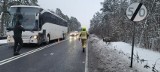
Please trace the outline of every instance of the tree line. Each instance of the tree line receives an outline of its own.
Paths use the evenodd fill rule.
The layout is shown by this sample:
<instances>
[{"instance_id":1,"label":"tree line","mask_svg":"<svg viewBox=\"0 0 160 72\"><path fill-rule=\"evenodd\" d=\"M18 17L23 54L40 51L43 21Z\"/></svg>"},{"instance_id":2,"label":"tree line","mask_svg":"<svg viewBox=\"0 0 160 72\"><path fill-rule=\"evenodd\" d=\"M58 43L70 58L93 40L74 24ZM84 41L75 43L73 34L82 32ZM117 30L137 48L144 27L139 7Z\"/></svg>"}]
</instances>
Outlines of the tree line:
<instances>
[{"instance_id":1,"label":"tree line","mask_svg":"<svg viewBox=\"0 0 160 72\"><path fill-rule=\"evenodd\" d=\"M58 7L55 12L55 13L64 19L67 20L68 24L68 31L70 32L75 31L79 31L81 27L81 24L76 17L71 16L70 18L66 15L62 13L62 12ZM53 10L52 12L54 12Z\"/></svg>"},{"instance_id":2,"label":"tree line","mask_svg":"<svg viewBox=\"0 0 160 72\"><path fill-rule=\"evenodd\" d=\"M132 43L133 27L135 23L135 45L149 49L157 51L160 51L160 44L159 46L160 40L160 4L160 0L103 0L105 1L100 4L103 6L100 10L101 11L96 12L92 19L91 19L90 23L90 27L89 32L92 34L94 34L101 38L110 37L111 37L112 41L121 41L129 43ZM141 21L134 23L130 20L128 19L126 15L126 11L129 5L136 2L142 3L146 6L148 14L147 15L145 19Z\"/></svg>"}]
</instances>

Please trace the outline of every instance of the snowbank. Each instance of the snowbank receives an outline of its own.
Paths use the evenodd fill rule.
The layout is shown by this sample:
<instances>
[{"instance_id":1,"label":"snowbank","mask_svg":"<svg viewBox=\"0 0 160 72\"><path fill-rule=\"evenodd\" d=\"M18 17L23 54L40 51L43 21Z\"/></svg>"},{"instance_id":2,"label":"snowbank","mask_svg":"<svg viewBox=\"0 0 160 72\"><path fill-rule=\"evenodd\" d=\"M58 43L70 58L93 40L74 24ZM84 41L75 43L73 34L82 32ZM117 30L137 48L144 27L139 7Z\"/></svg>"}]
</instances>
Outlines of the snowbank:
<instances>
[{"instance_id":1,"label":"snowbank","mask_svg":"<svg viewBox=\"0 0 160 72\"><path fill-rule=\"evenodd\" d=\"M142 48L134 47L134 60L135 62L133 63L138 63L147 68L152 72L153 69L155 72L160 72L160 53L153 51ZM110 47L108 48L113 48L119 51L119 53L121 53L129 57L131 56L131 45L123 42L111 42L108 46Z\"/></svg>"},{"instance_id":2,"label":"snowbank","mask_svg":"<svg viewBox=\"0 0 160 72\"><path fill-rule=\"evenodd\" d=\"M0 40L0 44L4 44L8 42L7 41L5 38L4 40Z\"/></svg>"},{"instance_id":3,"label":"snowbank","mask_svg":"<svg viewBox=\"0 0 160 72\"><path fill-rule=\"evenodd\" d=\"M118 50L114 49L115 48L114 44L107 44L100 39L94 35L91 35L89 41L88 45L89 51L89 72L151 72L149 71L148 70L143 68L144 67L138 64L139 63L134 64L134 67L132 68L128 67L130 66L130 59L126 56L125 55L120 53Z\"/></svg>"}]
</instances>

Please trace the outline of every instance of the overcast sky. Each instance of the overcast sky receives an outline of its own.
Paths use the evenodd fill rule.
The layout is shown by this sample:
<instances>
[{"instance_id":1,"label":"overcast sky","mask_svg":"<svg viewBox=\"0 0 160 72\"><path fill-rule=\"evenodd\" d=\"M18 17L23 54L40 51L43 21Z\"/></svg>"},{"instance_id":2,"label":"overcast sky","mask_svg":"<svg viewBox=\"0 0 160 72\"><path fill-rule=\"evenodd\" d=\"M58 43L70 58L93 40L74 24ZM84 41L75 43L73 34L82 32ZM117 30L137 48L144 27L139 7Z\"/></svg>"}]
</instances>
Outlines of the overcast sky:
<instances>
[{"instance_id":1,"label":"overcast sky","mask_svg":"<svg viewBox=\"0 0 160 72\"><path fill-rule=\"evenodd\" d=\"M105 1L103 0L38 0L38 4L42 7L46 9L50 9L55 11L57 9L55 8L60 8L64 14L68 15L69 17L71 16L75 17L81 22L82 26L84 26L88 28L89 28L91 18L92 18L95 13L96 12L100 10L101 7L102 9L102 5L99 3Z\"/></svg>"}]
</instances>

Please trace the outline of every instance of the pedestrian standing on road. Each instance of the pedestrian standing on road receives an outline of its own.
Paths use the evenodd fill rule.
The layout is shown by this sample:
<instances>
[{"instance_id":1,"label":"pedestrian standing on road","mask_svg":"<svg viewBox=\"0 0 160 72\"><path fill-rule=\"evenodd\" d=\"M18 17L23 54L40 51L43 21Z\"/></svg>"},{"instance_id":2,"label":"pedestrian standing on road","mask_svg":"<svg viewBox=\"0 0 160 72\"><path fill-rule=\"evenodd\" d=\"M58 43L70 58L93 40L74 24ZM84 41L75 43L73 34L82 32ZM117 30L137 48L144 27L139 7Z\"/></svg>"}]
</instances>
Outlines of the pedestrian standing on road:
<instances>
[{"instance_id":1,"label":"pedestrian standing on road","mask_svg":"<svg viewBox=\"0 0 160 72\"><path fill-rule=\"evenodd\" d=\"M80 35L81 42L82 44L83 52L85 52L85 49L87 45L87 40L89 35L87 31L86 32L86 28L82 28Z\"/></svg>"},{"instance_id":2,"label":"pedestrian standing on road","mask_svg":"<svg viewBox=\"0 0 160 72\"><path fill-rule=\"evenodd\" d=\"M16 21L16 24L13 31L14 33L14 55L19 55L19 52L23 45L22 35L22 31L26 31L25 30L19 21Z\"/></svg>"}]
</instances>

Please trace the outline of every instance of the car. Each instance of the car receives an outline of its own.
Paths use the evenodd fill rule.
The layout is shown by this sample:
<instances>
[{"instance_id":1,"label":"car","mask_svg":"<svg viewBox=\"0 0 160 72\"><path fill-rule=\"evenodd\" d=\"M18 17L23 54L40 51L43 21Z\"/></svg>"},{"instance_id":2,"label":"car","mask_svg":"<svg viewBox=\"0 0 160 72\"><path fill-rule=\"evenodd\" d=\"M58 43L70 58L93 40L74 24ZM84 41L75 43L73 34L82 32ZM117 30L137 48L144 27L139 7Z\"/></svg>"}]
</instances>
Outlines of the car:
<instances>
[{"instance_id":1,"label":"car","mask_svg":"<svg viewBox=\"0 0 160 72\"><path fill-rule=\"evenodd\" d=\"M111 42L111 37L104 37L103 40L105 42Z\"/></svg>"},{"instance_id":2,"label":"car","mask_svg":"<svg viewBox=\"0 0 160 72\"><path fill-rule=\"evenodd\" d=\"M79 34L79 32L77 31L73 31L75 32L71 32L70 35L71 36L78 36Z\"/></svg>"}]
</instances>

